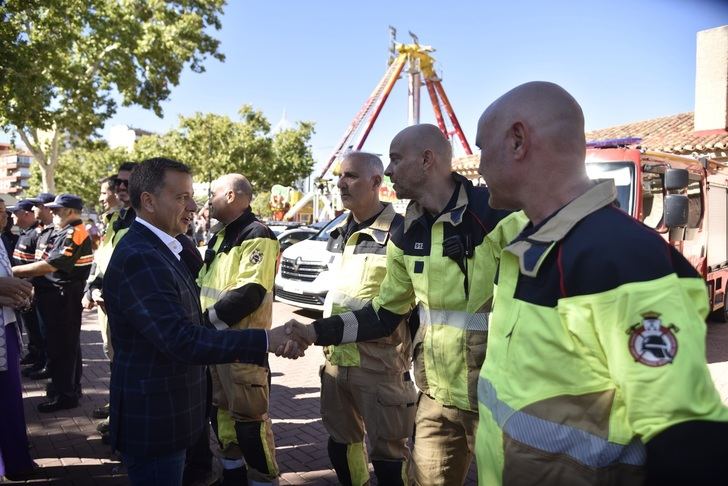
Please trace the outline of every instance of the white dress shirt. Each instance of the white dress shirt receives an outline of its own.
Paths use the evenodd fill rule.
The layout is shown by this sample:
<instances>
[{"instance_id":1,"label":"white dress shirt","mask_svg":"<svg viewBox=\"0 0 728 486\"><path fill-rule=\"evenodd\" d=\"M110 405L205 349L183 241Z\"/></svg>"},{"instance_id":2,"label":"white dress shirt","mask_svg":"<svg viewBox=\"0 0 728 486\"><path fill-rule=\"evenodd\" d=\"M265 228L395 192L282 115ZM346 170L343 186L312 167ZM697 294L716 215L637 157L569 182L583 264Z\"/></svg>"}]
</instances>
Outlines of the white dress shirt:
<instances>
[{"instance_id":1,"label":"white dress shirt","mask_svg":"<svg viewBox=\"0 0 728 486\"><path fill-rule=\"evenodd\" d=\"M182 260L181 259L180 255L183 249L182 244L175 238L166 233L150 223L146 221L137 215L135 220L137 221L146 227L156 235L172 252L178 260Z\"/></svg>"}]
</instances>

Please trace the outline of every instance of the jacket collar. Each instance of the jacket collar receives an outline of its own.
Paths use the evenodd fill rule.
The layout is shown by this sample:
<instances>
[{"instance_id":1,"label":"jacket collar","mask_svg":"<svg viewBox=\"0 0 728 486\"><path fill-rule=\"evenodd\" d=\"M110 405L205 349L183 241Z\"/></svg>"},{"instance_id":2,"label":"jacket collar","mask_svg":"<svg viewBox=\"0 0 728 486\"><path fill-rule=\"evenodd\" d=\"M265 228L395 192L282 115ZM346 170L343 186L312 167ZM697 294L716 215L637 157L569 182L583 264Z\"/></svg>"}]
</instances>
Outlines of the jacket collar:
<instances>
[{"instance_id":1,"label":"jacket collar","mask_svg":"<svg viewBox=\"0 0 728 486\"><path fill-rule=\"evenodd\" d=\"M220 222L217 223L211 230L212 233L215 234L225 229L227 234L241 230L251 223L257 219L249 206L240 216L233 221L226 225Z\"/></svg>"},{"instance_id":2,"label":"jacket collar","mask_svg":"<svg viewBox=\"0 0 728 486\"><path fill-rule=\"evenodd\" d=\"M473 187L472 183L465 177L453 171L452 178L456 183L456 187L453 196L457 193L457 198L453 207L447 209L440 214L433 224L439 222L448 222L455 226L459 225L462 221L469 199L469 195ZM408 232L413 223L420 220L425 217L426 210L416 201L412 201L408 206L406 211L404 223L404 233Z\"/></svg>"},{"instance_id":3,"label":"jacket collar","mask_svg":"<svg viewBox=\"0 0 728 486\"><path fill-rule=\"evenodd\" d=\"M541 265L552 248L568 234L576 224L594 212L612 203L616 197L616 189L613 181L609 180L595 185L552 215L534 232L527 236L520 236L504 249L519 258L519 264L521 273L535 278Z\"/></svg>"},{"instance_id":4,"label":"jacket collar","mask_svg":"<svg viewBox=\"0 0 728 486\"><path fill-rule=\"evenodd\" d=\"M360 229L359 233L367 234L379 244L384 244L387 240L387 236L390 230L393 221L397 214L392 204L383 202L384 207L373 222L368 227ZM350 212L347 217L334 228L330 233L334 238L338 237L353 217Z\"/></svg>"}]
</instances>

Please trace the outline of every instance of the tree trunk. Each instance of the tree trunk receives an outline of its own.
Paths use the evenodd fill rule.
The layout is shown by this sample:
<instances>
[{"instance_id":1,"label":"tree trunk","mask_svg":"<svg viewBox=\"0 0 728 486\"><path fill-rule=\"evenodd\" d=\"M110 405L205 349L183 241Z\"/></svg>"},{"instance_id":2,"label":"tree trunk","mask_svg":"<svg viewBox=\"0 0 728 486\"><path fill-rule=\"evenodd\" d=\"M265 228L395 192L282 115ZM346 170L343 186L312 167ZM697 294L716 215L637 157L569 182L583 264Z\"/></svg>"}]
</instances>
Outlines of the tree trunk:
<instances>
[{"instance_id":1,"label":"tree trunk","mask_svg":"<svg viewBox=\"0 0 728 486\"><path fill-rule=\"evenodd\" d=\"M54 176L55 172L55 162L51 162L51 164L45 164L39 163L41 173L42 187L44 192L49 192L53 194L56 192Z\"/></svg>"},{"instance_id":2,"label":"tree trunk","mask_svg":"<svg viewBox=\"0 0 728 486\"><path fill-rule=\"evenodd\" d=\"M34 129L29 130L31 137L22 129L17 130L26 147L32 154L41 171L42 188L43 192L49 192L55 194L56 191L54 178L56 165L59 157L59 150L60 132L55 130L52 138L49 143L41 143L38 135L38 131Z\"/></svg>"}]
</instances>

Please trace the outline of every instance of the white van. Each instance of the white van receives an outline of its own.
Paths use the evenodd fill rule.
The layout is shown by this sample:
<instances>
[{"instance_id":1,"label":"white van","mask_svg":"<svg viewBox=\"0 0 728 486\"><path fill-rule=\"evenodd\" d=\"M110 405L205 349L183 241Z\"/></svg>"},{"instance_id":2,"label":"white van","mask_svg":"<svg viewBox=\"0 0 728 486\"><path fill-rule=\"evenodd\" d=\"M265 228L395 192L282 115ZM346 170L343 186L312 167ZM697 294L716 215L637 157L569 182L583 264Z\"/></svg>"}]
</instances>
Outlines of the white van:
<instances>
[{"instance_id":1,"label":"white van","mask_svg":"<svg viewBox=\"0 0 728 486\"><path fill-rule=\"evenodd\" d=\"M323 311L325 297L331 287L330 270L338 254L326 250L330 232L346 218L347 212L330 221L327 225L311 238L292 245L283 251L281 255L281 261L275 279L275 300L299 307Z\"/></svg>"}]
</instances>

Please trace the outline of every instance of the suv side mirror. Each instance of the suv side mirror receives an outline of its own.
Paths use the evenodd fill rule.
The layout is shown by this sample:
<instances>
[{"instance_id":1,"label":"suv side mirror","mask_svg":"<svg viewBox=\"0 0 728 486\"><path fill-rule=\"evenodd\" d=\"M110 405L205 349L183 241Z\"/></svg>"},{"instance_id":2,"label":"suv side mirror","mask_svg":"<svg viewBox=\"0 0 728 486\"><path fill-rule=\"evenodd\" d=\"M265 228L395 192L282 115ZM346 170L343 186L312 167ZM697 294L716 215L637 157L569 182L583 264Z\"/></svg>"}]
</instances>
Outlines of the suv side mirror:
<instances>
[{"instance_id":1,"label":"suv side mirror","mask_svg":"<svg viewBox=\"0 0 728 486\"><path fill-rule=\"evenodd\" d=\"M689 184L689 172L685 169L681 169L671 168L666 170L664 177L664 185L666 190L681 190L687 188Z\"/></svg>"},{"instance_id":2,"label":"suv side mirror","mask_svg":"<svg viewBox=\"0 0 728 486\"><path fill-rule=\"evenodd\" d=\"M670 228L687 226L688 220L688 209L689 205L687 196L679 194L669 194L665 196L664 205L664 223L666 227Z\"/></svg>"}]
</instances>

